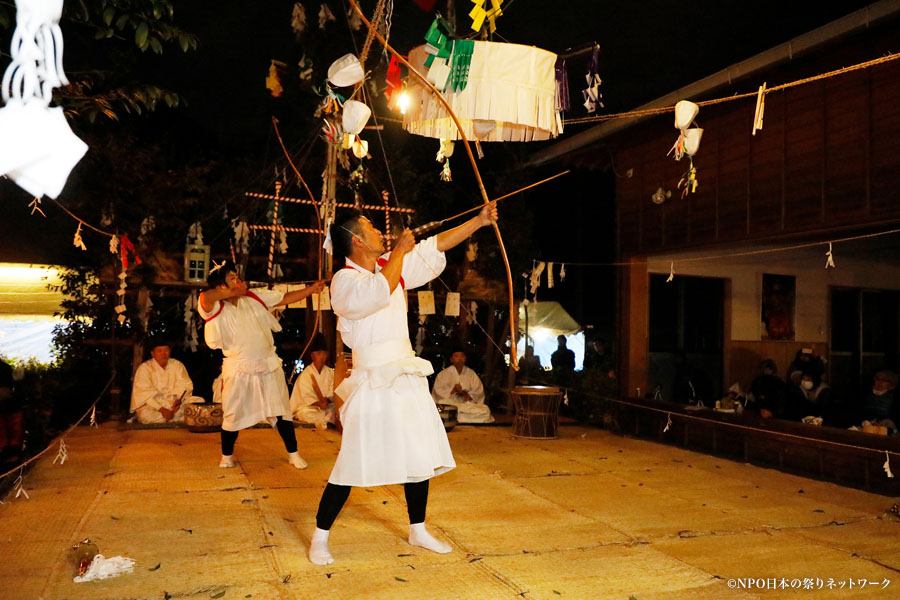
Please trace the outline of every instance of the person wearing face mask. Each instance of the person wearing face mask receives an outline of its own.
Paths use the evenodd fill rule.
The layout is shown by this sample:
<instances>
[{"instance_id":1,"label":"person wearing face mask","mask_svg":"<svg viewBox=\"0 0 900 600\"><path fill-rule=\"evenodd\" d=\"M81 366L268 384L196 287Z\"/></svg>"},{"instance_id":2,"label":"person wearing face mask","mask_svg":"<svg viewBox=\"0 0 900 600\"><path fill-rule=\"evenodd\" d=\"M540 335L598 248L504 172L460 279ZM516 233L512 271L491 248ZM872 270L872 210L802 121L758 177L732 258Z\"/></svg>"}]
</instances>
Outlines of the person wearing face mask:
<instances>
[{"instance_id":1,"label":"person wearing face mask","mask_svg":"<svg viewBox=\"0 0 900 600\"><path fill-rule=\"evenodd\" d=\"M790 419L800 420L807 416L813 416L822 417L826 424L831 424L834 419L833 395L830 387L822 381L817 371L811 372L802 372L798 383L793 387L789 404Z\"/></svg>"},{"instance_id":2,"label":"person wearing face mask","mask_svg":"<svg viewBox=\"0 0 900 600\"><path fill-rule=\"evenodd\" d=\"M862 418L873 424L883 426L893 433L897 433L898 412L899 406L895 399L895 390L898 379L897 374L889 370L881 370L874 374L872 389L863 401Z\"/></svg>"}]
</instances>

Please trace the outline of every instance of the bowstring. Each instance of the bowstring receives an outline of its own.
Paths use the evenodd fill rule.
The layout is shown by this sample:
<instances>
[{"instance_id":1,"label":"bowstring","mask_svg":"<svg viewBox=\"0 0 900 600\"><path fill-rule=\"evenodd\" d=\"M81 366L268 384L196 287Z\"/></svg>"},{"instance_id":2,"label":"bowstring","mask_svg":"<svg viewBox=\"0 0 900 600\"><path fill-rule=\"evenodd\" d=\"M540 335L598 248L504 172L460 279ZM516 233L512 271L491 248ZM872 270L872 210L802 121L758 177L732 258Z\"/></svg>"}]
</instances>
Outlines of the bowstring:
<instances>
[{"instance_id":1,"label":"bowstring","mask_svg":"<svg viewBox=\"0 0 900 600\"><path fill-rule=\"evenodd\" d=\"M372 117L376 127L375 129L392 192L393 202L397 208L402 208L392 174L384 142L376 113L373 109ZM478 321L476 315L461 301L460 306L465 312L470 321L474 323L487 339L497 350L504 358L506 353L495 340ZM419 251L417 244L413 249L438 282L443 285L447 292L454 292L450 287ZM367 104L374 107L374 101L369 95L364 82L361 86L363 97ZM359 54L359 50L351 28L349 24L349 19L345 18L355 51ZM407 213L407 227L418 223L411 213ZM348 15L348 7L346 1L342 0L346 15ZM384 231L384 235L391 236L391 231ZM511 313L509 319L515 318Z\"/></svg>"}]
</instances>

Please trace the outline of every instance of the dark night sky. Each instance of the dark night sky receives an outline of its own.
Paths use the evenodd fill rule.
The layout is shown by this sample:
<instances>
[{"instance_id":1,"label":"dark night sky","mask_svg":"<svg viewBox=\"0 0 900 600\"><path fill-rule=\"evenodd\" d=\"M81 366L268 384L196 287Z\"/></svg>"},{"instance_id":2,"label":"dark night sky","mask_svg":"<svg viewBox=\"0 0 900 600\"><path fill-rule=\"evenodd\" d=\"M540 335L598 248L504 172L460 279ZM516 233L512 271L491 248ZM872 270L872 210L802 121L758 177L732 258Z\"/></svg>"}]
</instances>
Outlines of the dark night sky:
<instances>
[{"instance_id":1,"label":"dark night sky","mask_svg":"<svg viewBox=\"0 0 900 600\"><path fill-rule=\"evenodd\" d=\"M606 111L615 112L629 109L869 4L863 1L815 2L692 0L574 0L567 2L510 0L497 23L502 40L538 46L558 53L593 40L602 46L601 73ZM187 109L165 110L147 120L146 136L162 130L187 148L223 155L248 155L277 161L281 154L273 143L270 119L276 113L295 142L303 130L309 98L271 100L263 83L271 58L295 64L302 47L295 43L290 26L292 0L230 0L214 3L203 0L176 2L176 24L200 37L200 50L184 55L172 47L159 59L149 55L142 61L154 80L179 91L188 101ZM612 222L612 176L608 173L582 173L504 210L532 211L538 224L534 234L544 258L560 260L609 260L615 250L608 225ZM391 41L402 53L419 44L432 18L409 0L395 0ZM2 185L0 194L12 200L7 217L0 221L0 236L9 244L27 244L38 232L33 218L27 218L26 199L16 196L9 183ZM332 60L354 49L338 0L328 1L338 19L315 51L328 59L317 66L322 72ZM394 148L411 156L433 156L436 142L413 137L389 125L384 135ZM498 152L484 160L482 170L508 180L509 153ZM477 201L467 176L468 166L461 156L455 163L455 182L462 193ZM572 60L569 85L577 95L583 66ZM469 0L457 0L458 24L467 31ZM515 174L523 184L561 169L556 165L543 172ZM71 229L68 220L54 213L44 227ZM310 26L315 27L318 2L306 2ZM512 149L521 159L541 145ZM365 13L373 11L374 0L360 2ZM375 77L383 81L384 63L379 64ZM570 116L581 116L577 101ZM567 133L580 131L583 127L569 127ZM570 291L584 297L585 289Z\"/></svg>"}]
</instances>

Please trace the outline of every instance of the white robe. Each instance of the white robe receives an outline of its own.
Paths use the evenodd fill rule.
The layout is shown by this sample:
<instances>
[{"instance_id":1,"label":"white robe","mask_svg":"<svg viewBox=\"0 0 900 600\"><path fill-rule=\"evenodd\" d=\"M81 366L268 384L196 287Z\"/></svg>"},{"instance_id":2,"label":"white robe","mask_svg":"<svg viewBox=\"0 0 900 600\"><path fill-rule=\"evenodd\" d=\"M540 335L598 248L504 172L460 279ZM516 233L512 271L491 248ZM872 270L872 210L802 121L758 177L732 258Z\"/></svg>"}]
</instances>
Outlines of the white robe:
<instances>
[{"instance_id":1,"label":"white robe","mask_svg":"<svg viewBox=\"0 0 900 600\"><path fill-rule=\"evenodd\" d=\"M274 426L277 417L290 418L289 396L280 358L276 355L272 331L281 331L281 326L271 313L272 307L283 298L283 292L275 290L255 289L252 291L262 302L248 295L239 297L236 304L226 301L218 301L211 312L206 312L200 305L197 310L206 321L204 332L206 343L210 348L222 350L224 357L222 371L222 386L223 430L238 431L265 420Z\"/></svg>"},{"instance_id":2,"label":"white robe","mask_svg":"<svg viewBox=\"0 0 900 600\"><path fill-rule=\"evenodd\" d=\"M341 449L328 482L339 485L370 486L423 481L456 467L442 421L428 389L427 376L434 371L429 362L415 356L410 344L407 321L406 290L420 286L437 277L446 265L445 255L436 249L436 238L432 237L416 245L415 249L404 257L402 272L403 283L391 293L386 278L379 273L380 265L373 274L347 259L347 267L338 271L332 281L331 300L343 342L353 350L352 372L334 392L345 401L341 409L343 432Z\"/></svg>"},{"instance_id":3,"label":"white robe","mask_svg":"<svg viewBox=\"0 0 900 600\"><path fill-rule=\"evenodd\" d=\"M298 378L293 388L290 399L292 413L297 420L313 424L321 428L325 428L329 422L334 423L333 389L334 377L334 370L324 364L321 372L317 371L315 366L311 364L305 368ZM328 400L327 407L324 410L312 405L320 401L313 384L314 380L322 395Z\"/></svg>"},{"instance_id":4,"label":"white robe","mask_svg":"<svg viewBox=\"0 0 900 600\"><path fill-rule=\"evenodd\" d=\"M183 410L184 404L189 402L193 389L193 385L185 367L180 361L170 358L163 369L156 360L151 358L140 365L134 375L130 411L136 413L139 423L148 424L169 423L160 412L161 407L170 410L180 398L182 403L171 422L180 422L184 421Z\"/></svg>"},{"instance_id":5,"label":"white robe","mask_svg":"<svg viewBox=\"0 0 900 600\"><path fill-rule=\"evenodd\" d=\"M437 376L432 391L432 395L435 401L442 404L451 404L458 407L458 422L463 423L489 423L495 421L490 413L489 407L484 404L485 398L482 382L476 373L468 367L464 366L461 373L457 371L456 367L452 365L442 370ZM471 397L471 401L467 401L460 395L455 395L451 392L457 384Z\"/></svg>"}]
</instances>

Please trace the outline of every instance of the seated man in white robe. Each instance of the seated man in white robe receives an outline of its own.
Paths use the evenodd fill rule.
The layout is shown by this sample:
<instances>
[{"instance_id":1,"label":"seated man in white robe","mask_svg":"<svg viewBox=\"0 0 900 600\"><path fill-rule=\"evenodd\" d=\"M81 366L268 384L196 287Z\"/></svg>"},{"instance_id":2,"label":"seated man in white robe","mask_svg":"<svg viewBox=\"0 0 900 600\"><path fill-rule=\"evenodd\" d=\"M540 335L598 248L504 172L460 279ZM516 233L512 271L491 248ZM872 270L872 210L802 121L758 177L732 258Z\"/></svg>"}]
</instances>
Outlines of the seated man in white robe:
<instances>
[{"instance_id":1,"label":"seated man in white robe","mask_svg":"<svg viewBox=\"0 0 900 600\"><path fill-rule=\"evenodd\" d=\"M321 429L326 429L328 423L335 424L335 412L333 398L334 370L325 364L328 357L328 351L325 339L321 334L316 334L312 342L309 355L313 362L303 370L294 385L290 399L291 412L295 420L312 424Z\"/></svg>"},{"instance_id":2,"label":"seated man in white robe","mask_svg":"<svg viewBox=\"0 0 900 600\"><path fill-rule=\"evenodd\" d=\"M440 404L451 404L458 407L458 422L463 423L490 423L494 421L491 415L489 407L485 405L485 396L482 383L476 373L471 369L465 366L466 360L466 353L461 350L457 350L452 353L450 360L451 364L437 375L433 386L432 395L436 402Z\"/></svg>"},{"instance_id":3,"label":"seated man in white robe","mask_svg":"<svg viewBox=\"0 0 900 600\"><path fill-rule=\"evenodd\" d=\"M139 422L143 424L162 424L172 422L183 422L183 404L190 401L193 385L185 367L180 361L170 358L171 348L166 342L151 340L150 344L151 358L140 365L134 375L130 410L135 413Z\"/></svg>"}]
</instances>

